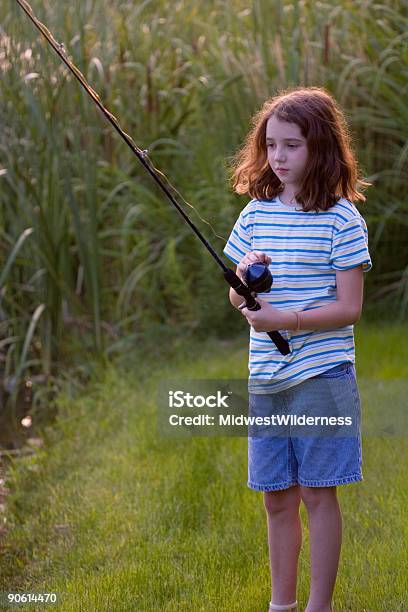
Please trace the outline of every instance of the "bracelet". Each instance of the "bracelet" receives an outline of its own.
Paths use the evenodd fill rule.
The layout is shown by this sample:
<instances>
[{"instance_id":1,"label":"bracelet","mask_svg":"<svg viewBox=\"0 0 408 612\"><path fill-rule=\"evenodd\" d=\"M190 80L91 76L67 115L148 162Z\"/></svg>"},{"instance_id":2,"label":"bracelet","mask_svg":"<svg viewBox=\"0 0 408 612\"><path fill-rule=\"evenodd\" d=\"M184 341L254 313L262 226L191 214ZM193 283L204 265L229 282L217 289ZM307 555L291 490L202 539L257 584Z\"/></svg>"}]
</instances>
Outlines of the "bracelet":
<instances>
[{"instance_id":1,"label":"bracelet","mask_svg":"<svg viewBox=\"0 0 408 612\"><path fill-rule=\"evenodd\" d=\"M295 331L296 331L300 330L301 323L300 312L295 311L291 311L295 314L296 318L296 324Z\"/></svg>"}]
</instances>

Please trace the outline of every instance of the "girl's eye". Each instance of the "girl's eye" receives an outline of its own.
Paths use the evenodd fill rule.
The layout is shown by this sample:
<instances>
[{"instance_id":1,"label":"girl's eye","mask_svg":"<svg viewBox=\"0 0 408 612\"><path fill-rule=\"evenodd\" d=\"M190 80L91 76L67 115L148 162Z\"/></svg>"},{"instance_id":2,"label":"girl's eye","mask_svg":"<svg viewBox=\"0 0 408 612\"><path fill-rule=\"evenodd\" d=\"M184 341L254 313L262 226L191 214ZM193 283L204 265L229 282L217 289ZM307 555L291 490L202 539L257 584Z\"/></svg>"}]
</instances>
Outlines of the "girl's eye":
<instances>
[{"instance_id":1,"label":"girl's eye","mask_svg":"<svg viewBox=\"0 0 408 612\"><path fill-rule=\"evenodd\" d=\"M300 145L290 145L289 143L288 147L292 148L296 148ZM267 147L271 147L275 145L273 144L268 144Z\"/></svg>"}]
</instances>

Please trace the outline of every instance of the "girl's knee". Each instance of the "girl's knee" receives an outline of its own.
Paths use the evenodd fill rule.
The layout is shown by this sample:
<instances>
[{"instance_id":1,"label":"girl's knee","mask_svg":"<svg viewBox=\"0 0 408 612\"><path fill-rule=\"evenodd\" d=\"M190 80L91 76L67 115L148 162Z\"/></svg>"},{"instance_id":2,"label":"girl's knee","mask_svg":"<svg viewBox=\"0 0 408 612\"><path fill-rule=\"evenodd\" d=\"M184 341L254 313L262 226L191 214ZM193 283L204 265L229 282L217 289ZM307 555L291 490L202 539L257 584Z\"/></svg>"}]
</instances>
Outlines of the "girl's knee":
<instances>
[{"instance_id":1,"label":"girl's knee","mask_svg":"<svg viewBox=\"0 0 408 612\"><path fill-rule=\"evenodd\" d=\"M312 509L324 503L329 503L337 499L337 486L327 487L312 487L300 486L300 494L301 498L305 505L308 509Z\"/></svg>"},{"instance_id":2,"label":"girl's knee","mask_svg":"<svg viewBox=\"0 0 408 612\"><path fill-rule=\"evenodd\" d=\"M264 492L264 505L268 514L288 513L293 511L298 512L301 499L299 488L300 487L296 486L288 489L278 491Z\"/></svg>"}]
</instances>

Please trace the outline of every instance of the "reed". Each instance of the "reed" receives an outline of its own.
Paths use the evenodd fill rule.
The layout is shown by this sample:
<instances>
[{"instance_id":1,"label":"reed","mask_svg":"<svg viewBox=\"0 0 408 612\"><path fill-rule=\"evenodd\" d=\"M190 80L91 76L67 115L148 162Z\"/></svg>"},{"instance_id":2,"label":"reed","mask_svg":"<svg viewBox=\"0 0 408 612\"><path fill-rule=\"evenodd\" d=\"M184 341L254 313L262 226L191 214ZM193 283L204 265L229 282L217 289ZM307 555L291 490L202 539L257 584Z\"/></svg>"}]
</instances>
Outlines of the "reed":
<instances>
[{"instance_id":1,"label":"reed","mask_svg":"<svg viewBox=\"0 0 408 612\"><path fill-rule=\"evenodd\" d=\"M408 59L406 6L402 0L381 4L344 0L335 4L256 0L250 6L244 0L183 2L77 1L66 3L32 1L33 9L69 51L74 60L120 122L190 203L226 238L239 211L246 201L232 195L228 183L227 162L249 128L249 118L267 96L291 84L326 86L345 108L355 139L357 153L366 177L373 183L362 211L368 223L375 270L367 277L366 300L403 321L408 313L407 206L404 190L407 180L407 139L408 111L404 99ZM87 361L90 354L108 355L127 350L144 335L171 324L176 333L229 334L236 328L224 283L208 255L104 120L12 0L0 6L1 131L0 136L0 254L7 273L0 275L2 367L12 386L39 369L54 385L61 367ZM185 209L220 253L224 243L189 209Z\"/></svg>"}]
</instances>

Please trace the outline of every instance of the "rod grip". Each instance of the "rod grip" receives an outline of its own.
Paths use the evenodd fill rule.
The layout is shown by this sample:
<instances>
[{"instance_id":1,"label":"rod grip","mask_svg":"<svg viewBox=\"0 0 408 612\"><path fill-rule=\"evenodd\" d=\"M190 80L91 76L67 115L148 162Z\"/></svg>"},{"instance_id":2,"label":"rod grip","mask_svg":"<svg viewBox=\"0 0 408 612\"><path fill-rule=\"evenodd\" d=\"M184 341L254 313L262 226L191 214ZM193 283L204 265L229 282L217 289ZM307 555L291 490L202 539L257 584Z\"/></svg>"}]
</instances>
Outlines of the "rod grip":
<instances>
[{"instance_id":1,"label":"rod grip","mask_svg":"<svg viewBox=\"0 0 408 612\"><path fill-rule=\"evenodd\" d=\"M253 296L248 286L244 284L234 271L228 268L224 273L224 277L227 283L240 295L245 299L246 307L250 310L256 310L260 309L260 306ZM282 336L278 331L266 332L281 354L285 356L291 352L288 342Z\"/></svg>"}]
</instances>

